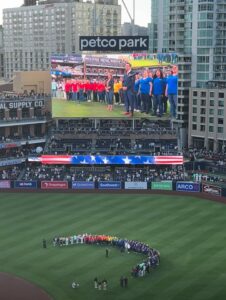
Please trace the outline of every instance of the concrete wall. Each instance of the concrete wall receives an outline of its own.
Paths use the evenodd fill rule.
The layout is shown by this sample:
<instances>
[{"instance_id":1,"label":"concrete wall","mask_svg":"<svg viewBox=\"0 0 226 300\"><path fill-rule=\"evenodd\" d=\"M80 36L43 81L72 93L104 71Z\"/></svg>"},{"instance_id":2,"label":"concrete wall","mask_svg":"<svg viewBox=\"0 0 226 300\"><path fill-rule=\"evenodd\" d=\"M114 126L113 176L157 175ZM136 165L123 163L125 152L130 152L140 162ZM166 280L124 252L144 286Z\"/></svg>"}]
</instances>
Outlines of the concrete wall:
<instances>
[{"instance_id":1,"label":"concrete wall","mask_svg":"<svg viewBox=\"0 0 226 300\"><path fill-rule=\"evenodd\" d=\"M14 92L18 93L22 93L26 90L28 93L32 90L37 93L41 93L50 94L51 92L51 77L49 71L19 71L14 73L13 86L13 88Z\"/></svg>"}]
</instances>

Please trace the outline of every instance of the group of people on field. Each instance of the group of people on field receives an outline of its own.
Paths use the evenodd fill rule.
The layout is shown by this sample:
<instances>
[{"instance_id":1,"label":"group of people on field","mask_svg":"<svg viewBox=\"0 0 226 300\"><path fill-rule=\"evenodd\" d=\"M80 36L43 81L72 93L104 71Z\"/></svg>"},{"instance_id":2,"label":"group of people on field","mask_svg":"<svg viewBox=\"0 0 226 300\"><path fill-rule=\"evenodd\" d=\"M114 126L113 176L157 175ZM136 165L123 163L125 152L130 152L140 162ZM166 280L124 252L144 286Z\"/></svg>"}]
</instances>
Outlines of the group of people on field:
<instances>
[{"instance_id":1,"label":"group of people on field","mask_svg":"<svg viewBox=\"0 0 226 300\"><path fill-rule=\"evenodd\" d=\"M174 65L169 69L163 70L159 68L154 71L148 69L144 69L141 71L136 71L132 70L130 62L126 62L125 67L125 72L124 76L116 77L110 72L107 73L107 78L90 80L84 79L64 79L56 81L54 78L52 84L52 97L64 98L70 101L88 101L101 102L107 104L107 110L112 111L113 109L113 105L123 105L125 110L124 115L133 116L134 112L140 112L146 114L150 114L161 117L167 112L168 100L170 105L170 115L173 119L177 117L177 105L178 83L178 69L176 65Z\"/></svg>"},{"instance_id":2,"label":"group of people on field","mask_svg":"<svg viewBox=\"0 0 226 300\"><path fill-rule=\"evenodd\" d=\"M102 235L80 234L76 234L71 236L65 237L54 237L53 242L53 246L66 246L76 244L84 244L112 246L118 248L122 252L133 252L145 255L146 259L142 263L138 264L134 269L133 267L132 276L137 277L144 276L145 272L149 273L150 268L154 268L158 266L160 262L160 254L157 250L152 248L147 244L134 240L130 240L108 235ZM106 247L106 257L110 256L109 255L109 251ZM137 266L142 267L142 274Z\"/></svg>"}]
</instances>

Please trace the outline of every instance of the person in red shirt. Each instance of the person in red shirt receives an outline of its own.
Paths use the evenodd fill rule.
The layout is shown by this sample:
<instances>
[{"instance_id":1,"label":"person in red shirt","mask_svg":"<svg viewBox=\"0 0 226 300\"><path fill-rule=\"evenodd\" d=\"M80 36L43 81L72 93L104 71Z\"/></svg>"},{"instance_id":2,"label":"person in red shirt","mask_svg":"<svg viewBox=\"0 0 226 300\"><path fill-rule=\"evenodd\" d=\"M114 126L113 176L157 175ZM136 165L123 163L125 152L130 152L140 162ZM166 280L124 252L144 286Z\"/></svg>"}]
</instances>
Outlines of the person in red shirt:
<instances>
[{"instance_id":1,"label":"person in red shirt","mask_svg":"<svg viewBox=\"0 0 226 300\"><path fill-rule=\"evenodd\" d=\"M65 91L67 100L71 100L72 98L72 84L71 80L66 80L65 85Z\"/></svg>"},{"instance_id":2,"label":"person in red shirt","mask_svg":"<svg viewBox=\"0 0 226 300\"><path fill-rule=\"evenodd\" d=\"M102 79L102 81L100 80L97 84L98 97L98 101L101 102L105 102L105 83Z\"/></svg>"},{"instance_id":3,"label":"person in red shirt","mask_svg":"<svg viewBox=\"0 0 226 300\"><path fill-rule=\"evenodd\" d=\"M79 88L79 101L83 101L84 99L84 84L83 80L79 80L78 84Z\"/></svg>"},{"instance_id":4,"label":"person in red shirt","mask_svg":"<svg viewBox=\"0 0 226 300\"><path fill-rule=\"evenodd\" d=\"M96 80L95 79L92 83L93 97L93 101L96 102L97 102L97 94L98 90L97 92L98 84Z\"/></svg>"},{"instance_id":5,"label":"person in red shirt","mask_svg":"<svg viewBox=\"0 0 226 300\"><path fill-rule=\"evenodd\" d=\"M72 90L73 96L72 94L72 99L76 101L77 99L78 101L78 84L77 80L73 80L72 85Z\"/></svg>"}]
</instances>

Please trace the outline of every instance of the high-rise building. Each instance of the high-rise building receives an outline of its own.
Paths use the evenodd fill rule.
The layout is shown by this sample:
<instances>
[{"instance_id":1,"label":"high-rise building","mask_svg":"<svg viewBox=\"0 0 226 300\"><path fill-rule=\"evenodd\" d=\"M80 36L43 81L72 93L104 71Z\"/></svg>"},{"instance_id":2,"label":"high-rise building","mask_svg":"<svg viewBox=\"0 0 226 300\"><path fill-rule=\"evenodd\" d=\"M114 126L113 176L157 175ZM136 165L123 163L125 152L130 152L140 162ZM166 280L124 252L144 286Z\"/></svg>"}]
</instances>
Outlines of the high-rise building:
<instances>
[{"instance_id":1,"label":"high-rise building","mask_svg":"<svg viewBox=\"0 0 226 300\"><path fill-rule=\"evenodd\" d=\"M36 1L36 5L31 5L14 8L4 9L3 14L4 40L5 70L5 78L12 78L14 71L27 70L47 70L50 66L50 58L51 54L74 54L79 52L79 35L120 35L121 31L121 8L117 0L99 1L92 2L90 1L84 2L81 0L69 0L65 1L59 0Z\"/></svg>"},{"instance_id":2,"label":"high-rise building","mask_svg":"<svg viewBox=\"0 0 226 300\"><path fill-rule=\"evenodd\" d=\"M0 24L0 78L3 78L4 76L4 50L3 35L3 28Z\"/></svg>"},{"instance_id":3,"label":"high-rise building","mask_svg":"<svg viewBox=\"0 0 226 300\"><path fill-rule=\"evenodd\" d=\"M122 35L127 36L133 36L131 35L138 36L147 36L148 34L148 28L143 26L141 26L134 24L126 22L127 23L122 24L122 30L121 28Z\"/></svg>"},{"instance_id":4,"label":"high-rise building","mask_svg":"<svg viewBox=\"0 0 226 300\"><path fill-rule=\"evenodd\" d=\"M159 52L177 52L180 57L186 57L186 61L190 60L190 66L185 64L179 64L179 80L178 103L178 119L177 123L187 127L187 120L191 123L192 114L188 116L188 106L192 105L192 100L191 95L189 103L189 87L202 89L203 93L208 95L207 89L211 87L211 89L221 87L226 81L226 10L226 0L152 0L151 18L152 22L149 28L150 34L150 45L152 45L153 49ZM184 72L184 68L192 72ZM189 141L193 141L190 135ZM207 135L204 131L202 135ZM203 131L199 131L199 134Z\"/></svg>"},{"instance_id":5,"label":"high-rise building","mask_svg":"<svg viewBox=\"0 0 226 300\"><path fill-rule=\"evenodd\" d=\"M29 6L36 5L36 1L38 0L24 0L24 6Z\"/></svg>"}]
</instances>

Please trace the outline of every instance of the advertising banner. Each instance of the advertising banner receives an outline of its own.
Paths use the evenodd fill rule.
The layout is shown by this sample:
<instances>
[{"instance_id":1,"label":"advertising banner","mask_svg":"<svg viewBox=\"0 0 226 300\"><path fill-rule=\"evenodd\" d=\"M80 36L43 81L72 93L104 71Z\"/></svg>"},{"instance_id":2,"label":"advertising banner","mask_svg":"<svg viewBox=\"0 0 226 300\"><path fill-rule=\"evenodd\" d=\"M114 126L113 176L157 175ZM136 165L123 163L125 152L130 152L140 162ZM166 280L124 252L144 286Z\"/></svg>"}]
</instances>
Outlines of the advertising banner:
<instances>
[{"instance_id":1,"label":"advertising banner","mask_svg":"<svg viewBox=\"0 0 226 300\"><path fill-rule=\"evenodd\" d=\"M202 191L205 193L210 194L216 196L221 196L221 187L216 186L207 184L203 184L202 187Z\"/></svg>"},{"instance_id":2,"label":"advertising banner","mask_svg":"<svg viewBox=\"0 0 226 300\"><path fill-rule=\"evenodd\" d=\"M193 192L200 192L200 185L199 183L189 182L177 182L176 185L176 191Z\"/></svg>"},{"instance_id":3,"label":"advertising banner","mask_svg":"<svg viewBox=\"0 0 226 300\"><path fill-rule=\"evenodd\" d=\"M37 188L37 181L14 181L14 188Z\"/></svg>"},{"instance_id":4,"label":"advertising banner","mask_svg":"<svg viewBox=\"0 0 226 300\"><path fill-rule=\"evenodd\" d=\"M76 181L78 182L74 181L72 183L72 189L94 189L95 187L95 183L93 182L88 182Z\"/></svg>"},{"instance_id":5,"label":"advertising banner","mask_svg":"<svg viewBox=\"0 0 226 300\"><path fill-rule=\"evenodd\" d=\"M147 182L125 182L125 189L136 189L143 190L147 190Z\"/></svg>"},{"instance_id":6,"label":"advertising banner","mask_svg":"<svg viewBox=\"0 0 226 300\"><path fill-rule=\"evenodd\" d=\"M11 109L28 108L43 107L44 105L44 100L24 100L22 101L18 100L16 101L4 101L0 102L0 109Z\"/></svg>"},{"instance_id":7,"label":"advertising banner","mask_svg":"<svg viewBox=\"0 0 226 300\"><path fill-rule=\"evenodd\" d=\"M98 188L101 189L121 189L121 182L115 182L111 181L107 182L101 181L99 182L98 183Z\"/></svg>"},{"instance_id":8,"label":"advertising banner","mask_svg":"<svg viewBox=\"0 0 226 300\"><path fill-rule=\"evenodd\" d=\"M42 181L41 184L41 189L68 189L68 182L66 181Z\"/></svg>"},{"instance_id":9,"label":"advertising banner","mask_svg":"<svg viewBox=\"0 0 226 300\"><path fill-rule=\"evenodd\" d=\"M163 181L159 182L151 182L151 189L154 190L172 190L172 181Z\"/></svg>"},{"instance_id":10,"label":"advertising banner","mask_svg":"<svg viewBox=\"0 0 226 300\"><path fill-rule=\"evenodd\" d=\"M10 189L11 187L11 182L8 180L1 180L0 183L0 190L1 188L4 189Z\"/></svg>"},{"instance_id":11,"label":"advertising banner","mask_svg":"<svg viewBox=\"0 0 226 300\"><path fill-rule=\"evenodd\" d=\"M128 51L126 52L141 51L148 50L149 48L149 36L135 36L137 37L131 36L80 36L79 41L80 51L102 51L115 52Z\"/></svg>"},{"instance_id":12,"label":"advertising banner","mask_svg":"<svg viewBox=\"0 0 226 300\"><path fill-rule=\"evenodd\" d=\"M24 158L20 159L14 159L4 160L0 161L0 167L13 165L20 164L24 162L25 162L26 159Z\"/></svg>"}]
</instances>

